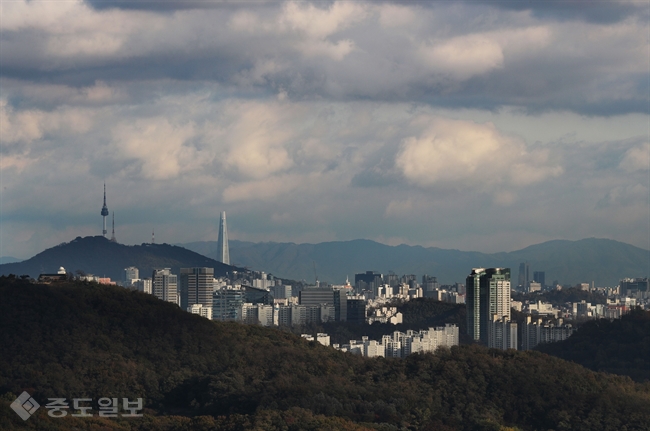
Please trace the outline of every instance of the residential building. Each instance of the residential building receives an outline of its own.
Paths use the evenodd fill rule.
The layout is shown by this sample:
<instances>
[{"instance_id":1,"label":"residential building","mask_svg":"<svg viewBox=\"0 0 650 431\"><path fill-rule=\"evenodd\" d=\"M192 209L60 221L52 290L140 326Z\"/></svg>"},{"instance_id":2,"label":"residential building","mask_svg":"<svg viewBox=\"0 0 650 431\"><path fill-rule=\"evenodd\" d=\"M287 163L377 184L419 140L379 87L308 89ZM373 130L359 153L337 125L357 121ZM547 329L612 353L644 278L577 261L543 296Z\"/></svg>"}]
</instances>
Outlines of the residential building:
<instances>
[{"instance_id":1,"label":"residential building","mask_svg":"<svg viewBox=\"0 0 650 431\"><path fill-rule=\"evenodd\" d=\"M510 268L474 268L466 281L466 301L468 334L475 340L488 345L489 333L489 324L495 318L500 319L504 317L510 318L510 303L511 299Z\"/></svg>"},{"instance_id":2,"label":"residential building","mask_svg":"<svg viewBox=\"0 0 650 431\"><path fill-rule=\"evenodd\" d=\"M196 314L206 318L210 320L212 320L213 316L212 311L212 306L205 306L201 304L192 304L189 308L189 310L187 310L193 314Z\"/></svg>"},{"instance_id":3,"label":"residential building","mask_svg":"<svg viewBox=\"0 0 650 431\"><path fill-rule=\"evenodd\" d=\"M154 269L152 276L152 289L154 296L164 301L171 302L179 305L178 291L177 293L178 284L177 275L172 274L170 268L165 268L163 269Z\"/></svg>"}]
</instances>

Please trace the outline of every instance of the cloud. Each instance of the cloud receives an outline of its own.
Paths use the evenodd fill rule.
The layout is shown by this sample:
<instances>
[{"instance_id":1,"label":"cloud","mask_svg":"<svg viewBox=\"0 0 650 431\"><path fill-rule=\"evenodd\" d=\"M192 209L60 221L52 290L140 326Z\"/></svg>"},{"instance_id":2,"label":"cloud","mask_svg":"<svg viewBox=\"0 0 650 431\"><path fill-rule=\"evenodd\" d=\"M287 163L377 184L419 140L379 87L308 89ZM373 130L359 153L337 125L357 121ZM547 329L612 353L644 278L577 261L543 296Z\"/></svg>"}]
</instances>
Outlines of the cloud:
<instances>
[{"instance_id":1,"label":"cloud","mask_svg":"<svg viewBox=\"0 0 650 431\"><path fill-rule=\"evenodd\" d=\"M3 4L2 58L0 116L1 222L2 255L27 256L69 235L97 233L103 181L109 184L109 209L118 213L120 240L129 243L148 241L151 226L167 242L199 240L216 233L216 213L227 209L234 231L248 239L315 241L363 237L460 248L511 249L545 239L608 235L644 246L647 242L648 141L647 136L647 5L627 2L422 3L368 2L80 2L54 3L17 1Z\"/></svg>"},{"instance_id":2,"label":"cloud","mask_svg":"<svg viewBox=\"0 0 650 431\"><path fill-rule=\"evenodd\" d=\"M230 185L223 191L223 199L225 203L258 201L265 202L277 199L283 195L294 192L301 184L306 179L296 175L284 175L270 178L271 179L244 182Z\"/></svg>"},{"instance_id":3,"label":"cloud","mask_svg":"<svg viewBox=\"0 0 650 431\"><path fill-rule=\"evenodd\" d=\"M202 164L209 163L211 159L207 159L194 148L186 143L195 135L195 125L191 123L179 124L173 124L164 118L148 118L120 124L113 131L113 142L121 157L128 159L136 159L140 167L140 174L147 179L157 180L177 178L185 170L200 168Z\"/></svg>"},{"instance_id":4,"label":"cloud","mask_svg":"<svg viewBox=\"0 0 650 431\"><path fill-rule=\"evenodd\" d=\"M628 172L645 171L650 170L650 143L645 143L645 144L631 148L625 152L619 166L624 170Z\"/></svg>"},{"instance_id":5,"label":"cloud","mask_svg":"<svg viewBox=\"0 0 650 431\"><path fill-rule=\"evenodd\" d=\"M287 2L258 5L225 3L191 4L171 13L177 3L168 2L159 11L154 3L138 11L120 7L96 9L83 2L68 2L59 9L46 2L17 1L3 6L3 76L23 80L78 86L102 82L111 90L132 81L146 82L157 79L212 81L233 92L248 91L264 95L282 92L303 100L364 100L412 102L441 106L496 109L506 106L518 106L533 112L563 109L581 113L605 115L645 111L647 88L646 35L648 25L642 8L635 6L622 19L609 22L589 20L568 21L530 14L537 6L510 9L497 2L489 5L436 3L429 5L334 1L328 4ZM628 4L600 4L585 9L627 9Z\"/></svg>"},{"instance_id":6,"label":"cloud","mask_svg":"<svg viewBox=\"0 0 650 431\"><path fill-rule=\"evenodd\" d=\"M558 166L546 166L547 156L537 157L540 153L529 152L522 141L501 134L492 123L478 124L473 122L435 118L419 118L417 123L429 123L420 135L407 138L402 142L400 151L396 159L396 165L410 183L424 187L433 186L437 184L451 184L455 183L466 186L478 186L483 187L497 184L526 185L544 180L548 176L561 174L562 168Z\"/></svg>"},{"instance_id":7,"label":"cloud","mask_svg":"<svg viewBox=\"0 0 650 431\"><path fill-rule=\"evenodd\" d=\"M447 40L441 43L435 43L422 45L419 50L423 63L427 65L431 71L448 74L455 80L464 80L472 76L484 73L503 66L504 56L500 45L494 41L480 35L468 35Z\"/></svg>"}]
</instances>

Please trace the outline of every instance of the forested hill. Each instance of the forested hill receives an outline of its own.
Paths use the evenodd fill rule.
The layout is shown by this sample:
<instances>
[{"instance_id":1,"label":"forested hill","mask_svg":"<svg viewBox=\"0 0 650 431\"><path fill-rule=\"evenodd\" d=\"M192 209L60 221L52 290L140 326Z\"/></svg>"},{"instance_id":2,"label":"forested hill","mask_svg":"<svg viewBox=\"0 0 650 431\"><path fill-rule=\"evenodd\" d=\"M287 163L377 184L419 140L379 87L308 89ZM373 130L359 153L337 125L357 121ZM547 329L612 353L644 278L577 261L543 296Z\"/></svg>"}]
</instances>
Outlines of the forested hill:
<instances>
[{"instance_id":1,"label":"forested hill","mask_svg":"<svg viewBox=\"0 0 650 431\"><path fill-rule=\"evenodd\" d=\"M538 345L538 350L582 365L593 370L626 375L639 382L650 382L650 312L637 309L619 319L612 320L606 319L601 319L585 323L567 340L561 342Z\"/></svg>"},{"instance_id":2,"label":"forested hill","mask_svg":"<svg viewBox=\"0 0 650 431\"><path fill-rule=\"evenodd\" d=\"M73 273L79 270L115 280L123 280L125 267L134 266L140 270L141 278L150 277L154 268L171 268L174 273L178 274L181 267L207 267L214 268L216 276L221 276L235 268L181 247L167 244L144 244L137 246L129 246L113 242L101 236L93 237L79 237L70 242L61 244L46 250L25 261L0 265L0 275L21 275L26 274L36 279L40 273L56 273L60 266Z\"/></svg>"},{"instance_id":3,"label":"forested hill","mask_svg":"<svg viewBox=\"0 0 650 431\"><path fill-rule=\"evenodd\" d=\"M627 378L593 372L575 364L536 352L504 352L468 345L425 355L413 355L405 359L368 359L347 354L275 329L209 321L142 293L115 287L80 283L47 286L1 277L0 288L0 429L120 429L124 430L253 429L342 429L503 430L505 426L523 430L647 430L650 423L650 392ZM24 423L9 407L9 403L25 389L44 406L48 397L113 397L146 398L146 417L141 419L50 418L43 407Z\"/></svg>"}]
</instances>

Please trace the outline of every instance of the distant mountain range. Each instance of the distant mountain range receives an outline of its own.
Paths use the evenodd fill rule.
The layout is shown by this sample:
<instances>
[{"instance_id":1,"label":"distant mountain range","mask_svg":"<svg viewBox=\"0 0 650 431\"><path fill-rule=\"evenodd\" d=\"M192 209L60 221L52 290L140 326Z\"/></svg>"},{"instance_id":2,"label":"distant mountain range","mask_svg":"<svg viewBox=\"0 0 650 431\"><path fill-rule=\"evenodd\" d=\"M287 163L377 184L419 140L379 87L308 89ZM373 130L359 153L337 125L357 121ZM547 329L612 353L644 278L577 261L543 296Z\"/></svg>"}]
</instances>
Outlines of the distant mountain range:
<instances>
[{"instance_id":1,"label":"distant mountain range","mask_svg":"<svg viewBox=\"0 0 650 431\"><path fill-rule=\"evenodd\" d=\"M278 243L255 243L230 240L230 261L237 266L244 266L292 279L314 281L316 272L319 280L334 283L343 283L348 275L354 283L354 274L370 270L374 270L385 274L392 271L399 275L409 274L437 276L440 283L447 284L463 282L473 267L510 267L512 280L516 282L520 263L528 262L530 266L530 277L536 271L544 271L547 285L556 280L563 284L572 284L595 281L596 286L615 286L623 277L648 277L650 270L650 251L617 241L605 239L590 238L576 241L556 240L530 246L521 250L491 254L406 245L390 246L367 240L358 240L312 244ZM217 257L217 242L211 241L178 244L196 252L213 258Z\"/></svg>"},{"instance_id":2,"label":"distant mountain range","mask_svg":"<svg viewBox=\"0 0 650 431\"><path fill-rule=\"evenodd\" d=\"M390 246L367 240L358 240L312 244L278 243L255 243L230 240L231 267L217 261L217 242L195 242L175 245L163 244L144 244L137 246L129 246L111 242L102 236L75 239L46 250L25 261L0 264L0 274L29 275L36 278L41 273L55 273L61 265L69 272L79 270L121 281L124 268L132 266L139 268L142 277L150 276L154 268L169 267L177 274L181 267L207 266L215 269L215 275L219 276L238 267L247 267L273 274L278 277L313 282L315 278L332 283L343 283L347 275L354 283L354 274L371 270L386 273L428 275L436 276L441 284L463 282L472 267L510 267L512 280L516 282L520 262L529 262L531 278L534 271L545 271L547 285L556 280L563 284L572 284L594 281L597 286L615 286L623 277L648 277L650 270L650 251L612 240L591 238L575 241L556 240L530 246L521 250L491 254L406 245Z\"/></svg>"},{"instance_id":3,"label":"distant mountain range","mask_svg":"<svg viewBox=\"0 0 650 431\"><path fill-rule=\"evenodd\" d=\"M1 256L0 259L0 264L11 263L19 262L22 260L17 258L9 256Z\"/></svg>"},{"instance_id":4,"label":"distant mountain range","mask_svg":"<svg viewBox=\"0 0 650 431\"><path fill-rule=\"evenodd\" d=\"M101 236L79 238L46 250L27 260L15 263L8 263L0 265L0 275L14 274L19 275L27 274L34 278L43 273L56 273L61 266L69 272L75 272L80 269L86 273L108 277L114 280L123 280L125 267L134 266L139 269L141 278L150 277L154 268L171 268L174 273L178 274L181 267L210 267L215 269L215 276L221 276L235 268L182 247L166 244L150 244L146 243L138 246L130 246L114 243Z\"/></svg>"}]
</instances>

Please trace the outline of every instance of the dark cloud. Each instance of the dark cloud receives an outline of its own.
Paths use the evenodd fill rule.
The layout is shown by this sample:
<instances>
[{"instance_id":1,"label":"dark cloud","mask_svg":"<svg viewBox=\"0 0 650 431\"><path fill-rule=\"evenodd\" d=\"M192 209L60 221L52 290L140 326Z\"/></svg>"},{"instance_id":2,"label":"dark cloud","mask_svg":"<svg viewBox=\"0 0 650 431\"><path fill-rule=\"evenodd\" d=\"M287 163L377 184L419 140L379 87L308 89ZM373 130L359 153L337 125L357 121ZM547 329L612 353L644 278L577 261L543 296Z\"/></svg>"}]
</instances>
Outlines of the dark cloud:
<instances>
[{"instance_id":1,"label":"dark cloud","mask_svg":"<svg viewBox=\"0 0 650 431\"><path fill-rule=\"evenodd\" d=\"M606 1L578 0L541 0L519 1L498 1L491 1L490 5L508 10L521 11L530 11L535 17L546 20L563 21L579 20L599 24L608 24L615 23L635 15L643 14L647 17L649 7L646 2Z\"/></svg>"}]
</instances>

